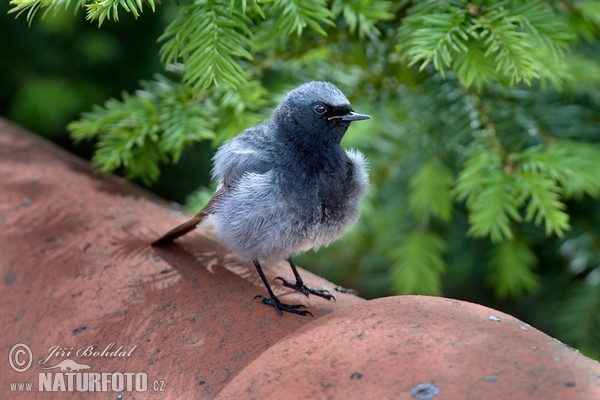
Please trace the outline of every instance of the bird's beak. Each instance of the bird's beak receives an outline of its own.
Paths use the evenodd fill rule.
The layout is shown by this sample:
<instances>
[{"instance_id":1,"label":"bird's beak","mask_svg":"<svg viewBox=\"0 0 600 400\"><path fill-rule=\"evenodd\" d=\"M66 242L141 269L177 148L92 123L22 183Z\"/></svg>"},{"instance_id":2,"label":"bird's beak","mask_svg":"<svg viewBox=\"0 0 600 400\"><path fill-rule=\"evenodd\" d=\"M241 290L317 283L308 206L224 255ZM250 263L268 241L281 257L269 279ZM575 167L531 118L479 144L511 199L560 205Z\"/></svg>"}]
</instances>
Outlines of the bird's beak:
<instances>
[{"instance_id":1,"label":"bird's beak","mask_svg":"<svg viewBox=\"0 0 600 400\"><path fill-rule=\"evenodd\" d=\"M371 118L369 115L356 113L352 111L347 114L329 117L328 120L339 119L343 121L354 121L370 119Z\"/></svg>"}]
</instances>

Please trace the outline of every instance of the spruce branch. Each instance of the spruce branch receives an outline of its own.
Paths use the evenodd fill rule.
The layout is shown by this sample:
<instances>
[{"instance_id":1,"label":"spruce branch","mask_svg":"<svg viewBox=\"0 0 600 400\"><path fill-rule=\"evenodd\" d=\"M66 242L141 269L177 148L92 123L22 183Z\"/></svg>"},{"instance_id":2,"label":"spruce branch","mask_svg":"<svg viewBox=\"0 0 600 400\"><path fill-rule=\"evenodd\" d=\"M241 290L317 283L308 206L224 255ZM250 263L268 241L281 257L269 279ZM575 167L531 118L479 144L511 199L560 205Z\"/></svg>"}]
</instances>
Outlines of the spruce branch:
<instances>
[{"instance_id":1,"label":"spruce branch","mask_svg":"<svg viewBox=\"0 0 600 400\"><path fill-rule=\"evenodd\" d=\"M263 19L267 18L266 17L262 8L260 4L262 0L241 0L241 10L243 14L247 14L249 10L248 7L248 1L250 1L251 5L251 10L258 15ZM231 0L231 1L230 5L231 9L238 6L236 4L236 0Z\"/></svg>"},{"instance_id":2,"label":"spruce branch","mask_svg":"<svg viewBox=\"0 0 600 400\"><path fill-rule=\"evenodd\" d=\"M97 139L97 150L92 160L98 169L105 172L111 172L121 168L129 179L141 178L148 186L159 178L159 164L166 162L177 162L183 150L191 144L203 140L214 138L215 106L209 99L195 99L190 90L163 76L157 75L155 80L141 83L142 89L133 94L123 93L121 100L110 99L102 106L96 106L89 112L84 113L79 121L72 122L68 127L75 141Z\"/></svg>"},{"instance_id":3,"label":"spruce branch","mask_svg":"<svg viewBox=\"0 0 600 400\"><path fill-rule=\"evenodd\" d=\"M456 197L460 201L466 201L470 224L469 233L476 237L484 237L489 235L490 239L497 242L506 239L513 239L513 234L511 222L520 222L521 218L518 209L523 200L518 198L514 190L514 177L505 170L503 160L500 154L492 149L482 149L477 151L466 161L463 169L459 174L455 188Z\"/></svg>"},{"instance_id":4,"label":"spruce branch","mask_svg":"<svg viewBox=\"0 0 600 400\"><path fill-rule=\"evenodd\" d=\"M56 0L11 0L9 4L14 7L8 13L16 13L18 17L27 10L27 20L30 24L39 9L45 8L44 16L51 11L55 11L61 8L67 9L73 6L75 9L84 8L87 10L86 19L93 21L98 21L99 27L106 19L118 21L120 8L137 18L143 13L144 1L154 12L156 7L155 0Z\"/></svg>"},{"instance_id":5,"label":"spruce branch","mask_svg":"<svg viewBox=\"0 0 600 400\"><path fill-rule=\"evenodd\" d=\"M310 27L314 31L323 36L328 35L321 25L323 24L334 26L332 19L333 14L327 6L326 0L274 0L269 7L269 15L279 15L275 22L275 31L283 35L296 35L300 36L306 27Z\"/></svg>"},{"instance_id":6,"label":"spruce branch","mask_svg":"<svg viewBox=\"0 0 600 400\"><path fill-rule=\"evenodd\" d=\"M594 144L582 143L571 140L562 139L553 141L549 146L534 146L521 153L516 160L520 169L525 172L530 173L542 174L553 180L562 188L565 198L581 199L584 194L594 197L600 196L600 171L597 167L596 160L600 159L600 146Z\"/></svg>"},{"instance_id":7,"label":"spruce branch","mask_svg":"<svg viewBox=\"0 0 600 400\"><path fill-rule=\"evenodd\" d=\"M586 282L580 282L568 291L568 297L560 305L559 312L553 317L557 331L561 334L561 338L568 343L575 344L583 351L592 354L600 354L600 343L598 339L600 332L600 286L594 279L590 279Z\"/></svg>"},{"instance_id":8,"label":"spruce branch","mask_svg":"<svg viewBox=\"0 0 600 400\"><path fill-rule=\"evenodd\" d=\"M526 209L525 220L534 222L538 224L544 223L546 235L555 234L561 238L570 227L568 214L564 211L566 207L561 200L562 189L552 179L545 175L533 172L521 172L517 177L517 184L519 192L528 198L528 203Z\"/></svg>"},{"instance_id":9,"label":"spruce branch","mask_svg":"<svg viewBox=\"0 0 600 400\"><path fill-rule=\"evenodd\" d=\"M85 5L87 11L86 19L93 21L98 21L98 25L101 26L106 19L115 21L119 21L119 9L122 8L125 12L130 13L137 19L143 11L145 2L151 9L154 13L156 5L154 0L95 0Z\"/></svg>"},{"instance_id":10,"label":"spruce branch","mask_svg":"<svg viewBox=\"0 0 600 400\"><path fill-rule=\"evenodd\" d=\"M381 34L380 30L375 26L378 22L391 20L395 15L391 12L395 4L390 1L380 1L376 0L372 1L356 0L334 0L331 6L331 10L334 17L342 14L351 34L357 33L359 38L368 37L373 39Z\"/></svg>"},{"instance_id":11,"label":"spruce branch","mask_svg":"<svg viewBox=\"0 0 600 400\"><path fill-rule=\"evenodd\" d=\"M537 258L527 243L518 237L511 240L504 240L494 245L490 254L489 265L491 272L490 278L498 298L503 299L510 297L516 298L526 293L533 292L539 285L539 277L532 271L537 263Z\"/></svg>"},{"instance_id":12,"label":"spruce branch","mask_svg":"<svg viewBox=\"0 0 600 400\"><path fill-rule=\"evenodd\" d=\"M567 24L556 16L551 8L540 1L531 1L524 4L517 2L499 2L486 7L474 8L462 3L430 0L419 3L410 8L402 26L398 31L399 44L397 50L410 65L418 65L422 71L430 64L444 77L447 69L453 69L466 87L474 85L480 88L485 83L505 80L509 86L523 82L530 85L535 80L544 78L551 83L558 86L565 77L558 74L555 63L564 64L564 49L574 40L574 35Z\"/></svg>"},{"instance_id":13,"label":"spruce branch","mask_svg":"<svg viewBox=\"0 0 600 400\"><path fill-rule=\"evenodd\" d=\"M468 52L465 42L469 39L463 26L466 18L466 13L448 6L437 9L437 3L430 1L425 1L410 8L409 13L398 32L399 51L408 61L409 66L420 64L420 70L424 70L430 63L444 76L446 67L451 66L453 53Z\"/></svg>"},{"instance_id":14,"label":"spruce branch","mask_svg":"<svg viewBox=\"0 0 600 400\"><path fill-rule=\"evenodd\" d=\"M465 162L464 169L460 172L455 190L458 200L466 200L470 224L469 233L477 237L489 236L494 241L513 238L511 222L519 222L523 220L537 224L544 224L546 235L555 234L561 238L570 227L568 215L565 210L563 185L569 185L570 195L581 194L585 190L595 193L598 183L591 183L597 173L582 172L583 178L578 177L567 183L569 177L577 173L573 170L574 164L564 167L553 166L550 162L544 162L544 157L531 156L537 151L532 149L510 157L516 165L507 165L498 153L491 150L477 152ZM528 161L521 161L524 154L529 154ZM519 211L523 206L525 214L523 219ZM558 152L565 154L560 148Z\"/></svg>"},{"instance_id":15,"label":"spruce branch","mask_svg":"<svg viewBox=\"0 0 600 400\"><path fill-rule=\"evenodd\" d=\"M425 293L438 296L441 292L441 276L445 268L445 262L442 256L446 250L447 246L443 239L436 233L429 231L416 231L405 235L392 253L393 262L392 267L392 276L393 286L396 293Z\"/></svg>"},{"instance_id":16,"label":"spruce branch","mask_svg":"<svg viewBox=\"0 0 600 400\"><path fill-rule=\"evenodd\" d=\"M48 12L56 11L60 9L68 9L72 7L75 9L83 8L87 0L10 0L8 5L14 6L7 12L10 14L14 13L17 17L21 16L26 11L26 19L29 24L31 23L40 9L45 9L43 16L46 16Z\"/></svg>"},{"instance_id":17,"label":"spruce branch","mask_svg":"<svg viewBox=\"0 0 600 400\"><path fill-rule=\"evenodd\" d=\"M211 86L219 86L223 85L233 88L238 88L247 84L246 73L238 61L242 59L250 60L253 58L250 52L253 46L252 33L248 27L252 21L244 14L235 8L230 8L230 2L226 0L210 0L202 3L193 3L183 8L176 19L168 25L158 40L164 42L160 54L163 62L169 64L181 60L186 67L184 83L191 86L195 93L202 93Z\"/></svg>"},{"instance_id":18,"label":"spruce branch","mask_svg":"<svg viewBox=\"0 0 600 400\"><path fill-rule=\"evenodd\" d=\"M215 144L219 144L228 139L238 134L250 126L256 125L260 123L264 120L264 109L271 105L268 98L266 89L257 81L250 81L247 85L238 88L234 90L229 88L219 88L215 90L212 96L222 115L227 115L228 118L220 118L215 129L216 135L213 141Z\"/></svg>"},{"instance_id":19,"label":"spruce branch","mask_svg":"<svg viewBox=\"0 0 600 400\"><path fill-rule=\"evenodd\" d=\"M424 164L418 172L410 179L409 183L410 191L408 201L409 210L420 220L427 223L430 217L437 216L446 221L451 218L452 202L451 188L454 183L454 179L452 174L449 169L438 160L434 159Z\"/></svg>"},{"instance_id":20,"label":"spruce branch","mask_svg":"<svg viewBox=\"0 0 600 400\"><path fill-rule=\"evenodd\" d=\"M583 19L593 24L597 27L600 27L600 2L596 1L585 1L585 2L578 4L575 6L583 17Z\"/></svg>"}]
</instances>

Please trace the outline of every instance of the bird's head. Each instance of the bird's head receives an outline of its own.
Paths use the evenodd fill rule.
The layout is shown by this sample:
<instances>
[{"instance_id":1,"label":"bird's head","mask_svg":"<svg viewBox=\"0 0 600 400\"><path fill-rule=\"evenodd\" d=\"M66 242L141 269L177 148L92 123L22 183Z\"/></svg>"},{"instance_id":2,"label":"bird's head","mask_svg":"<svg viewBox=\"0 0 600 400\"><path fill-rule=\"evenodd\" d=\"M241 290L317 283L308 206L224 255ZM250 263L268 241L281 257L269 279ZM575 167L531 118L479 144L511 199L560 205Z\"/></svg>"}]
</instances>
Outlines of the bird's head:
<instances>
[{"instance_id":1,"label":"bird's head","mask_svg":"<svg viewBox=\"0 0 600 400\"><path fill-rule=\"evenodd\" d=\"M351 122L371 118L367 115L355 113L345 95L333 84L326 82L308 82L289 92L281 102L275 111L273 118L278 126L279 133L295 142L318 143L334 143L339 144Z\"/></svg>"}]
</instances>

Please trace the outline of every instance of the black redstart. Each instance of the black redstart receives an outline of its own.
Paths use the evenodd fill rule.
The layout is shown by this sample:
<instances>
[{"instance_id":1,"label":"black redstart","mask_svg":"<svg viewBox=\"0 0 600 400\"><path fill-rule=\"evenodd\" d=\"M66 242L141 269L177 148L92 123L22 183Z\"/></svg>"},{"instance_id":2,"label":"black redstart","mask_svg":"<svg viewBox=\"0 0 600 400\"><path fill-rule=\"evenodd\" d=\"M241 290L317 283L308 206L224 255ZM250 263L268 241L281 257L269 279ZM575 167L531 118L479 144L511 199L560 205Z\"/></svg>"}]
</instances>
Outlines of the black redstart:
<instances>
[{"instance_id":1,"label":"black redstart","mask_svg":"<svg viewBox=\"0 0 600 400\"><path fill-rule=\"evenodd\" d=\"M345 230L357 222L359 215L359 204L368 187L368 178L364 156L359 151L342 149L340 143L351 122L371 118L367 115L355 113L345 95L333 84L325 82L311 82L302 85L288 93L275 110L272 118L254 127L249 128L220 147L214 157L213 178L221 180L218 188L206 206L193 218L168 232L151 244L156 246L166 244L195 228L200 222L207 221L213 225L219 241L245 261L252 260L268 292L269 297L258 295L262 302L275 308L280 315L284 311L301 315L312 314L302 305L282 304L272 290L259 263L287 259L295 276L295 284L278 277L283 284L306 295L313 294L330 300L335 298L326 290L315 290L305 285L289 256L326 245L342 235Z\"/></svg>"}]
</instances>

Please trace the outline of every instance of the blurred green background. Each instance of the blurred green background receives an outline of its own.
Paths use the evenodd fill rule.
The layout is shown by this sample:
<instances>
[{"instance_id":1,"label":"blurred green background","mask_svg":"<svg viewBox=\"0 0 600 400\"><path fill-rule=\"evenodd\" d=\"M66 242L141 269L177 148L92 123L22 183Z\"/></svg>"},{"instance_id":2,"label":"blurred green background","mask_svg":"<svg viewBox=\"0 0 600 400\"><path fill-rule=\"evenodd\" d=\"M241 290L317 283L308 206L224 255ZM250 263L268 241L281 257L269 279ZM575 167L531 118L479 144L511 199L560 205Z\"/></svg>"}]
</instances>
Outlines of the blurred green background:
<instances>
[{"instance_id":1,"label":"blurred green background","mask_svg":"<svg viewBox=\"0 0 600 400\"><path fill-rule=\"evenodd\" d=\"M119 173L196 212L209 197L214 185L209 179L212 152L224 140L268 117L284 92L309 80L331 80L347 94L356 110L373 116L371 122L353 125L342 144L361 149L370 159L372 188L363 205L362 221L343 239L327 248L298 257L298 263L367 298L409 293L441 295L484 304L512 314L596 358L600 358L600 90L600 1L587 1L480 2L444 1L409 2L337 0L306 2L317 11L292 10L305 16L304 24L286 20L285 7L293 2L166 2L136 18L121 10L118 23L107 19L101 25L85 20L85 10L60 9L41 18L42 10L29 26L24 15L16 19L7 2L0 3L0 114L94 162L100 169ZM157 40L165 32L189 29L182 10L202 16L200 7L223 7L223 25L220 32L253 36L250 42L237 38L237 45L253 51L251 58L236 50L233 59L245 74L245 81L228 82L229 71L204 84L187 76L197 60L181 51L186 45L203 46L193 29L188 42L174 43L175 59L158 55L176 35ZM121 157L131 147L138 152ZM233 3L238 15L226 10ZM188 68L171 64L183 60ZM173 152L162 154L170 144Z\"/></svg>"}]
</instances>

